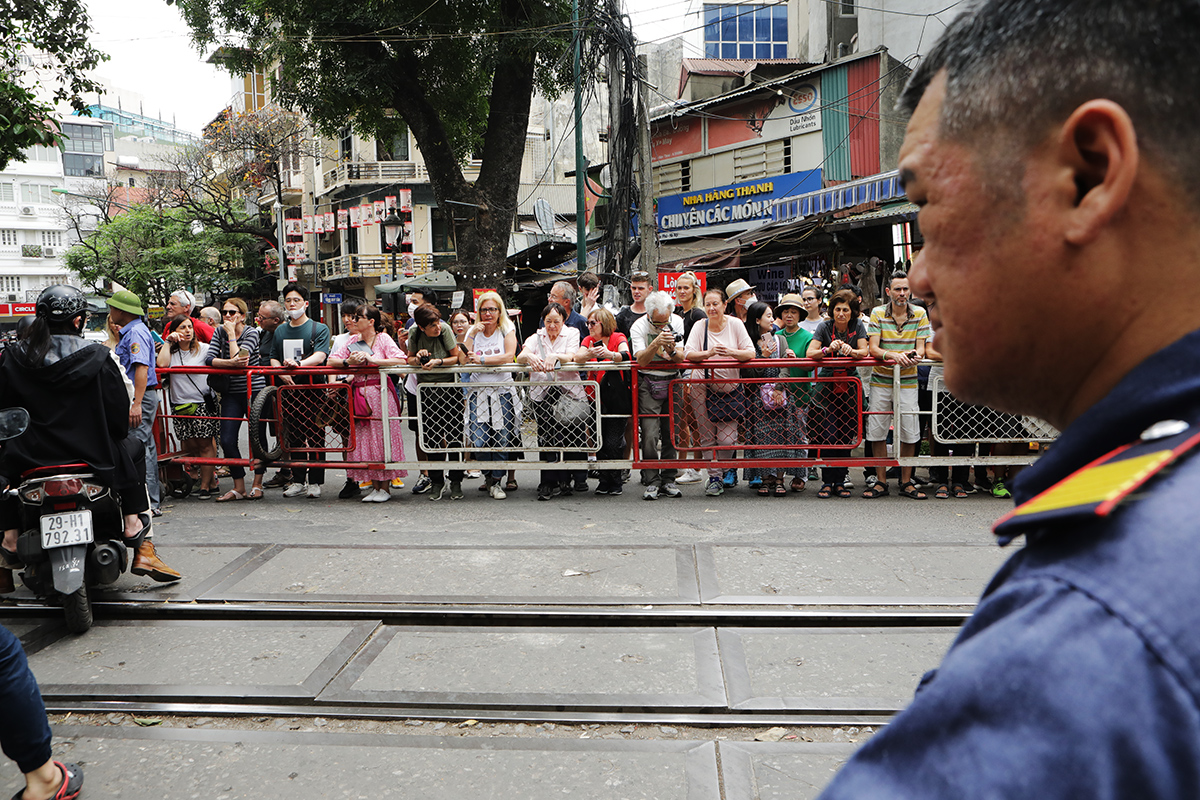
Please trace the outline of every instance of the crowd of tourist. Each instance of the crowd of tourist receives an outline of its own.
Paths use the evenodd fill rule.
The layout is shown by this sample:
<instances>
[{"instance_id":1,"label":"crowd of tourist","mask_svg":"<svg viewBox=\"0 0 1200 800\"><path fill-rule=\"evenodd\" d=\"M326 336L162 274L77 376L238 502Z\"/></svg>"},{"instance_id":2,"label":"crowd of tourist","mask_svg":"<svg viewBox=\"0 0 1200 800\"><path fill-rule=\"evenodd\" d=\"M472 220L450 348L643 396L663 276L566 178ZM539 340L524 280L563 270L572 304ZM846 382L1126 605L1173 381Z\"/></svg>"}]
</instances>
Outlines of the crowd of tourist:
<instances>
[{"instance_id":1,"label":"crowd of tourist","mask_svg":"<svg viewBox=\"0 0 1200 800\"><path fill-rule=\"evenodd\" d=\"M833 293L824 312L820 288L810 285L771 304L761 302L745 279L706 288L694 273L679 275L674 294L653 290L647 273L633 273L630 285L633 302L616 313L599 302L599 280L591 273L552 285L536 331L522 342L501 296L491 290L478 297L475 312L456 308L444 319L431 292L410 297L408 327L368 303L343 306L343 332L334 338L326 325L308 317L308 291L297 283L285 286L281 302L262 302L250 325L247 303L233 296L220 304L220 325L206 326L186 291L174 294L157 359L158 367L210 366L223 371L212 375L178 373L170 381L170 414L182 453L199 458L242 459L240 443L250 401L269 384L313 387L311 407L295 402L284 408L282 424L269 413L260 421L260 441L283 435L289 466L266 481L267 464L259 460L248 491L242 464L227 466L232 486L222 493L214 466L199 466L194 496L225 502L262 499L266 488L283 488L284 497L321 497L326 450L342 450L352 464L382 464L385 460L383 414L389 418L390 462L405 462L404 417L410 423L417 460L450 463L415 476L411 491L432 500L462 500L465 480L480 479L479 490L500 501L518 488L515 471L488 467L488 462L524 459L525 421L531 419L541 468L535 494L539 501L591 491L600 497L622 495L631 471L588 463L625 460L636 437L642 461L695 462L696 468L650 467L639 471L643 499L681 498L680 484L702 483L704 494L717 497L740 482L735 462L748 461L740 476L759 497L787 497L819 479L818 498L853 497L856 491L845 466L799 468L787 463L811 456L845 460L865 438L864 455L885 458L890 438L896 454L910 457L927 437L934 455L964 455L964 446L933 441L918 409L918 363L940 360L924 310L910 296L906 274L897 270L888 281L882 306L862 310L860 290L848 285ZM385 503L409 475L404 469L349 468L339 498ZM963 497L973 490L967 467L930 470L932 493L938 498ZM328 397L325 381L346 383L341 426L314 405ZM865 471L864 499L889 495L889 473L882 468ZM926 499L921 482L907 466L898 471L898 489L905 498ZM633 378L629 370L603 368L637 361L637 416L633 419ZM412 374L384 376L374 369L403 365L414 367ZM294 370L269 379L260 371L241 372L268 365ZM876 359L860 383L856 360ZM893 398L893 367L900 366L899 398ZM811 360L803 366L770 363L797 358ZM986 483L986 473L976 468L976 482ZM304 367L331 368L305 375ZM460 370L466 364L491 370ZM524 370L494 369L519 364Z\"/></svg>"}]
</instances>

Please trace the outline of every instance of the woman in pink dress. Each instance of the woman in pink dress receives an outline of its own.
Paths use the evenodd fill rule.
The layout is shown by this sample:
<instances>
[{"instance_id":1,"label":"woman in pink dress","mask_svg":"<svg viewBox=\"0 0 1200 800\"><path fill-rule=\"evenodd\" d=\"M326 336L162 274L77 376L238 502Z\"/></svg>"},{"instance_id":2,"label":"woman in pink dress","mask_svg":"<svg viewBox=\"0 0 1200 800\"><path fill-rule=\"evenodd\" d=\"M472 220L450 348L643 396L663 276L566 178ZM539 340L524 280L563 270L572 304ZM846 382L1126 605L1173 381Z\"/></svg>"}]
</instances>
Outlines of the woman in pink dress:
<instances>
[{"instance_id":1,"label":"woman in pink dress","mask_svg":"<svg viewBox=\"0 0 1200 800\"><path fill-rule=\"evenodd\" d=\"M356 308L349 339L331 352L328 365L332 367L385 367L405 364L405 354L385 332L380 311L373 306L364 304ZM382 418L379 412L381 376L374 372L353 373L351 393L363 396L371 410L366 417L355 413L355 445L347 460L355 462L383 462L385 457ZM376 470L348 469L348 478L355 481L370 480L374 489L361 501L380 503L390 499L391 478L407 476L407 470ZM395 394L385 381L382 395L386 398L391 444L390 458L393 462L405 460L400 415Z\"/></svg>"}]
</instances>

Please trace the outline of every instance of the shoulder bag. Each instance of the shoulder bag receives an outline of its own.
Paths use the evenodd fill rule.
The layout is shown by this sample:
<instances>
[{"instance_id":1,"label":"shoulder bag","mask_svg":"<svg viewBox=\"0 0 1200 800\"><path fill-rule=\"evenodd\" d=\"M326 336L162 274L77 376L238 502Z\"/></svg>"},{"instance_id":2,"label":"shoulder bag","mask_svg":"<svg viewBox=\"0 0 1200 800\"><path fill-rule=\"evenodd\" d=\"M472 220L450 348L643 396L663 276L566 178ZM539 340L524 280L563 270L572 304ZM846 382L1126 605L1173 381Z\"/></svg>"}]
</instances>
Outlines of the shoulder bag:
<instances>
[{"instance_id":1,"label":"shoulder bag","mask_svg":"<svg viewBox=\"0 0 1200 800\"><path fill-rule=\"evenodd\" d=\"M737 421L744 416L746 409L745 393L735 386L734 390L723 393L713 389L714 384L709 384L706 394L706 409L709 419L714 422L724 422ZM703 350L708 350L708 338L709 326L706 318ZM711 370L706 370L706 376L711 379L712 375Z\"/></svg>"}]
</instances>

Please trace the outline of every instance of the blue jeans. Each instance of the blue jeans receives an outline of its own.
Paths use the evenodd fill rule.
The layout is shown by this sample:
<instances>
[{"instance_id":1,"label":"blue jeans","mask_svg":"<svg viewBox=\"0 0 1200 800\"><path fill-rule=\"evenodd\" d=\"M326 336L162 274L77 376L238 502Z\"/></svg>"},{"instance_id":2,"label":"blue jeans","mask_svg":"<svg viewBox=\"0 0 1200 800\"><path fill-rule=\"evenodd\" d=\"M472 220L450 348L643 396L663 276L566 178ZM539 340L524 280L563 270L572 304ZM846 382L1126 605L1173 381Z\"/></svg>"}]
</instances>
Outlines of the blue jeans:
<instances>
[{"instance_id":1,"label":"blue jeans","mask_svg":"<svg viewBox=\"0 0 1200 800\"><path fill-rule=\"evenodd\" d=\"M487 419L479 419L480 414L487 410L483 407L485 400L481 392L469 390L467 395L470 445L474 448L497 448L511 446L515 440L516 421L513 397L509 392L505 391L498 394L497 398L500 405L501 427L498 431ZM493 451L473 452L472 457L479 462L508 460L510 453ZM505 469L481 469L484 476L500 482L505 476Z\"/></svg>"},{"instance_id":2,"label":"blue jeans","mask_svg":"<svg viewBox=\"0 0 1200 800\"><path fill-rule=\"evenodd\" d=\"M130 429L130 435L142 442L145 448L145 465L146 485L149 495L151 508L159 508L161 500L158 473L158 455L153 433L155 418L158 407L159 394L157 389L147 389L144 394L142 405L142 423L135 428Z\"/></svg>"},{"instance_id":3,"label":"blue jeans","mask_svg":"<svg viewBox=\"0 0 1200 800\"><path fill-rule=\"evenodd\" d=\"M17 638L6 628L0 626L0 706L3 710L4 724L0 726L0 748L7 757L16 762L22 773L31 773L51 759L51 733L42 699L35 679L28 666L24 652Z\"/></svg>"}]
</instances>

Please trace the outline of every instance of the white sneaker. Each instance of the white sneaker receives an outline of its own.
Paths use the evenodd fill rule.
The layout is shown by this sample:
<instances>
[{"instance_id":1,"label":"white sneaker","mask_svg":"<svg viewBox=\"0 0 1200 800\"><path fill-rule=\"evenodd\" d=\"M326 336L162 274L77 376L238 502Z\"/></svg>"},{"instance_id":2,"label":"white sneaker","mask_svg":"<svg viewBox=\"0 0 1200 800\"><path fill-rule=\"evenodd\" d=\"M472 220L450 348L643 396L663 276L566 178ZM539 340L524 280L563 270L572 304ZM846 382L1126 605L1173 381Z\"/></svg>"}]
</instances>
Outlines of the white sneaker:
<instances>
[{"instance_id":1,"label":"white sneaker","mask_svg":"<svg viewBox=\"0 0 1200 800\"><path fill-rule=\"evenodd\" d=\"M675 482L681 484L701 483L702 477L698 471L690 468L682 471Z\"/></svg>"},{"instance_id":2,"label":"white sneaker","mask_svg":"<svg viewBox=\"0 0 1200 800\"><path fill-rule=\"evenodd\" d=\"M376 490L376 499L373 501L377 503L382 503L390 501L391 497L390 491L384 489Z\"/></svg>"},{"instance_id":3,"label":"white sneaker","mask_svg":"<svg viewBox=\"0 0 1200 800\"><path fill-rule=\"evenodd\" d=\"M499 482L492 484L489 489L490 496L494 499L499 500L505 499L507 495L501 487Z\"/></svg>"},{"instance_id":4,"label":"white sneaker","mask_svg":"<svg viewBox=\"0 0 1200 800\"><path fill-rule=\"evenodd\" d=\"M307 497L313 499L320 498L321 494L321 484L309 484L307 486L306 493Z\"/></svg>"},{"instance_id":5,"label":"white sneaker","mask_svg":"<svg viewBox=\"0 0 1200 800\"><path fill-rule=\"evenodd\" d=\"M361 502L366 503L372 503L376 502L375 498L379 491L380 490L374 489L373 490L363 497L362 496Z\"/></svg>"},{"instance_id":6,"label":"white sneaker","mask_svg":"<svg viewBox=\"0 0 1200 800\"><path fill-rule=\"evenodd\" d=\"M300 496L306 493L308 489L308 484L304 483L292 483L284 489L283 494L284 497L291 498Z\"/></svg>"},{"instance_id":7,"label":"white sneaker","mask_svg":"<svg viewBox=\"0 0 1200 800\"><path fill-rule=\"evenodd\" d=\"M658 499L659 489L658 485L649 485L646 489L643 495L644 500L652 501Z\"/></svg>"},{"instance_id":8,"label":"white sneaker","mask_svg":"<svg viewBox=\"0 0 1200 800\"><path fill-rule=\"evenodd\" d=\"M470 470L465 472L464 479L472 479L470 480L480 479L483 477L481 471L477 470Z\"/></svg>"}]
</instances>

